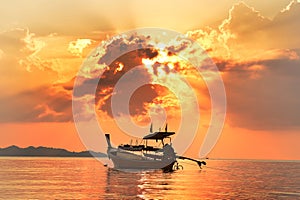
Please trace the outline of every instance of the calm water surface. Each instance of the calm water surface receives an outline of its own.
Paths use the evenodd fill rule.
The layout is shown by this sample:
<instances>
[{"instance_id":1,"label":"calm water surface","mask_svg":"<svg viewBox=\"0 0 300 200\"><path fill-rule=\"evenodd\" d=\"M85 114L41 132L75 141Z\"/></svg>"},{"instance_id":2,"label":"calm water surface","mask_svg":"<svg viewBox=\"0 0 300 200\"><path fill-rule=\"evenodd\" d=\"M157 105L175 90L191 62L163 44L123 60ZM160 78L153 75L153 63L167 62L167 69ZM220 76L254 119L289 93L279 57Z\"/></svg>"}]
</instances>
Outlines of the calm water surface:
<instances>
[{"instance_id":1,"label":"calm water surface","mask_svg":"<svg viewBox=\"0 0 300 200\"><path fill-rule=\"evenodd\" d=\"M119 171L104 167L102 163L92 158L22 158L2 157L0 160L0 199L116 199L300 199L300 162L250 161L241 161L207 160L208 165L201 170L196 165L186 162L181 162L185 169L171 173L163 173L160 171L148 171L132 173Z\"/></svg>"}]
</instances>

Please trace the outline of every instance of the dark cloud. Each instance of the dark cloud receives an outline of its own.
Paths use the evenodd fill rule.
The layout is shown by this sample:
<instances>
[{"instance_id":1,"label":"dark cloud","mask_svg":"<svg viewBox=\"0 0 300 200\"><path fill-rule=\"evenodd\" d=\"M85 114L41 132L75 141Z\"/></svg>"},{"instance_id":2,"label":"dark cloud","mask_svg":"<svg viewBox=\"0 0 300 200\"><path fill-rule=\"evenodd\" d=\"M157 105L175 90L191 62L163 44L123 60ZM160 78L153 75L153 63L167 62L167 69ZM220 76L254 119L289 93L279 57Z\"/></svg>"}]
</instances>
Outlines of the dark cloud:
<instances>
[{"instance_id":1,"label":"dark cloud","mask_svg":"<svg viewBox=\"0 0 300 200\"><path fill-rule=\"evenodd\" d=\"M139 53L145 54L151 57L155 56L155 52L156 51L152 52L153 46L146 43L149 41L150 37L151 36L147 36L137 35L135 32L128 37L122 38L115 38L111 41L104 47L106 52L105 53L99 60L98 64L104 64L109 65L117 58L129 52L134 50L139 49Z\"/></svg>"},{"instance_id":2,"label":"dark cloud","mask_svg":"<svg viewBox=\"0 0 300 200\"><path fill-rule=\"evenodd\" d=\"M142 58L152 58L157 55L157 51L153 49L139 49L137 50L131 51L127 53L122 55L115 60L111 62L108 69L103 71L103 73L96 73L100 75L93 78L82 78L83 82L77 85L76 84L76 89L74 92L74 96L78 97L82 96L86 94L92 94L94 93L92 85L97 85L96 92L96 102L98 102L100 97L101 97L100 92L101 93L108 88L113 88L120 78L130 70L142 64ZM149 76L144 70L140 70L135 76L136 80L141 79L145 79L149 80ZM70 81L62 84L60 84L64 89L69 90L73 90L73 85L75 78ZM120 64L124 66L121 70L117 70ZM80 75L77 79L81 79Z\"/></svg>"},{"instance_id":3,"label":"dark cloud","mask_svg":"<svg viewBox=\"0 0 300 200\"><path fill-rule=\"evenodd\" d=\"M166 49L169 50L169 55L173 55L177 53L179 53L184 50L190 46L191 46L191 41L187 39L184 38L180 39L178 37L178 41L180 41L180 45L176 46L170 46Z\"/></svg>"},{"instance_id":4,"label":"dark cloud","mask_svg":"<svg viewBox=\"0 0 300 200\"><path fill-rule=\"evenodd\" d=\"M122 77L126 74L130 74L131 79L122 80L122 84L129 88L142 82L141 89L134 93L134 97L130 100L129 107L129 111L131 115L145 115L146 113L145 103L149 103L158 95L156 91L157 87L149 85L142 85L151 82L151 76L145 68L135 68L143 64L141 59L145 58L152 59L158 55L158 51L150 46L146 45L146 41L151 38L148 36L139 36L133 34L126 38L116 38L109 42L105 47L105 54L99 58L97 63L103 65L107 65L108 68L89 73L94 75L91 78L77 77L77 80L83 80L78 82L73 94L76 98L80 98L86 95L95 95L95 103L98 109L112 117L113 117L111 105L111 101L113 90ZM118 115L128 114L127 109L128 105L122 105L123 102L119 102L117 108ZM127 88L123 88L120 90L113 91L116 98L121 99L126 95ZM60 85L65 89L69 90L73 89L72 82L73 84L74 79L69 82ZM94 56L98 56L97 51ZM79 111L83 109L78 107ZM95 85L96 87L96 91L94 91ZM142 47L146 46L146 48Z\"/></svg>"},{"instance_id":5,"label":"dark cloud","mask_svg":"<svg viewBox=\"0 0 300 200\"><path fill-rule=\"evenodd\" d=\"M132 95L129 102L129 112L131 116L143 116L148 114L148 110L145 106L145 103L151 103L158 95L158 87L157 85L153 85L147 84L149 85L144 85L137 89ZM117 116L113 116L111 106L111 95L105 102L104 104L100 106L100 109L105 112L111 117L115 117L123 115L127 113L127 106L120 105L116 108ZM117 94L116 98L118 98L122 97L122 94ZM101 94L97 97L101 98Z\"/></svg>"},{"instance_id":6,"label":"dark cloud","mask_svg":"<svg viewBox=\"0 0 300 200\"><path fill-rule=\"evenodd\" d=\"M26 91L13 95L6 97L0 99L0 122L61 122L72 121L72 112L71 108L72 102L70 93L53 86L45 86L42 87Z\"/></svg>"},{"instance_id":7,"label":"dark cloud","mask_svg":"<svg viewBox=\"0 0 300 200\"><path fill-rule=\"evenodd\" d=\"M230 63L228 68L224 77L224 81L227 94L228 108L228 120L232 125L257 130L272 130L281 129L300 128L300 110L298 109L300 106L300 93L298 87L300 83L299 75L300 77L300 60L293 60L281 58L282 59L275 59L256 61L257 62L240 63L236 64ZM265 67L262 69L252 69L250 68L257 65ZM225 67L226 69L226 64L222 63Z\"/></svg>"},{"instance_id":8,"label":"dark cloud","mask_svg":"<svg viewBox=\"0 0 300 200\"><path fill-rule=\"evenodd\" d=\"M105 112L112 117L111 102L111 96L112 91L106 88L114 88L122 76L129 72L129 71L142 64L142 58L152 58L158 55L157 51L153 49L148 48L146 49L140 49L126 53L121 56L115 60L109 65L109 69L104 72L100 78L96 92L96 104L101 103L99 109ZM158 96L156 88L151 85L144 85L135 92L131 99L129 106L129 111L131 115L145 115L146 113L144 103L148 102L152 102L154 98ZM130 72L132 79L126 80L122 84L126 85L129 89L131 85L137 84L142 81L149 80L146 82L150 82L151 80L150 76L145 69L136 69ZM126 114L127 105L122 106L121 102L119 107L117 105L118 115ZM117 98L122 99L122 95L125 95L126 89L124 91L120 90L116 90L114 94ZM120 71L116 71L120 63L125 67ZM110 96L104 100L103 99L108 95Z\"/></svg>"}]
</instances>

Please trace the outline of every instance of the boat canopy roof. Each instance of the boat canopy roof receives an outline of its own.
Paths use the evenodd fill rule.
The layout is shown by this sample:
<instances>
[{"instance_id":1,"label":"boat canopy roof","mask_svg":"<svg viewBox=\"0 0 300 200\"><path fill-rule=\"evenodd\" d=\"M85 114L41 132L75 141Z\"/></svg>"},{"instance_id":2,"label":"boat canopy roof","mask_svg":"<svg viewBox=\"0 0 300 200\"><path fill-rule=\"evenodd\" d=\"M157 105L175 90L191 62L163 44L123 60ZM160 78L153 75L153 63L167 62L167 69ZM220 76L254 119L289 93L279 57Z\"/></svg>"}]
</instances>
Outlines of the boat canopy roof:
<instances>
[{"instance_id":1,"label":"boat canopy roof","mask_svg":"<svg viewBox=\"0 0 300 200\"><path fill-rule=\"evenodd\" d=\"M170 136L175 134L175 132L156 132L149 134L143 137L143 139L150 139L148 140L152 139L154 140L163 139Z\"/></svg>"}]
</instances>

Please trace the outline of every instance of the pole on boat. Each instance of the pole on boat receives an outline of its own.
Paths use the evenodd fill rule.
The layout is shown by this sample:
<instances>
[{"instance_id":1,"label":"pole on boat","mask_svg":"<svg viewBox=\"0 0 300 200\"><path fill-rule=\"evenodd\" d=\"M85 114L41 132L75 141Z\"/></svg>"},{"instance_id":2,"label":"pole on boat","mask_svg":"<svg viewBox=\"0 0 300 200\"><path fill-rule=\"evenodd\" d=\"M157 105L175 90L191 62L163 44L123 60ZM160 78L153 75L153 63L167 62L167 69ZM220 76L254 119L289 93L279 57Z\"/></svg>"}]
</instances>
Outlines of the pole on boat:
<instances>
[{"instance_id":1,"label":"pole on boat","mask_svg":"<svg viewBox=\"0 0 300 200\"><path fill-rule=\"evenodd\" d=\"M182 156L177 156L178 159L187 160L189 160L197 163L200 168L201 169L202 169L201 167L202 163L204 165L206 165L206 162L204 161L200 161L190 158Z\"/></svg>"},{"instance_id":2,"label":"pole on boat","mask_svg":"<svg viewBox=\"0 0 300 200\"><path fill-rule=\"evenodd\" d=\"M110 134L105 134L105 137L107 142L108 148L109 148L113 147L111 145L110 138Z\"/></svg>"}]
</instances>

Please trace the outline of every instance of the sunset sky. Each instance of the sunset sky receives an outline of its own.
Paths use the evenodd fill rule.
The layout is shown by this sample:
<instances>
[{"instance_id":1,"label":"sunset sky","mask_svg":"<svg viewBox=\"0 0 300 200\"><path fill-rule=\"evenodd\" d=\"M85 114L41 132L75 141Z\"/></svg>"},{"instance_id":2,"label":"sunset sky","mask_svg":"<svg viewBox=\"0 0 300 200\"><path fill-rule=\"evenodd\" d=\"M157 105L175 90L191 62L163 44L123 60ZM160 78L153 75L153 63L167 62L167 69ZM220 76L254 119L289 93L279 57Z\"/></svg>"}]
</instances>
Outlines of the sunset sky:
<instances>
[{"instance_id":1,"label":"sunset sky","mask_svg":"<svg viewBox=\"0 0 300 200\"><path fill-rule=\"evenodd\" d=\"M12 0L0 2L0 148L15 145L22 147L33 146L45 146L63 148L73 151L80 151L86 148L80 139L73 122L72 107L72 94L75 77L83 62L90 52L100 44L104 44L113 36L136 28L155 27L174 30L198 42L212 59L218 68L224 83L227 99L227 109L225 122L222 134L217 144L208 156L214 158L279 159L300 160L300 154L300 77L300 2L287 0L270 1L197 1L154 1L144 2L135 0L125 1L86 1ZM148 66L164 52L153 58L149 52L130 52L109 65L109 71L101 77L106 84L98 87L96 101L99 120L105 132L119 132L119 138L116 142L128 142L114 122L110 107L112 89L123 74L136 65ZM180 118L179 103L173 92L159 85L149 85L138 89L133 95L129 104L131 116L136 123L143 125L150 123L148 112L160 112L159 108L152 110L159 104L167 110L169 130L177 131ZM180 63L178 68L169 63L169 67L176 70L190 81L190 85L197 87L196 95L198 99L201 116L198 133L186 155L197 157L206 131L209 125L211 103L207 89L201 78L193 76L193 72L183 60L173 60L172 55L167 55L168 59ZM160 79L164 71L153 72ZM188 105L187 101L181 105Z\"/></svg>"}]
</instances>

